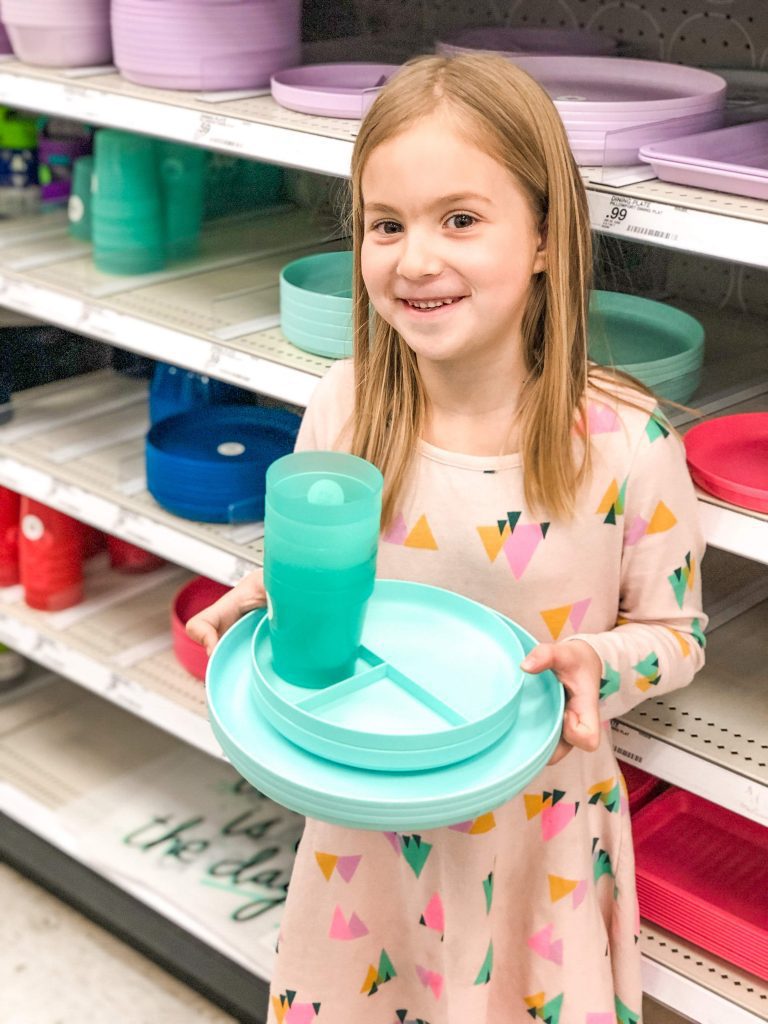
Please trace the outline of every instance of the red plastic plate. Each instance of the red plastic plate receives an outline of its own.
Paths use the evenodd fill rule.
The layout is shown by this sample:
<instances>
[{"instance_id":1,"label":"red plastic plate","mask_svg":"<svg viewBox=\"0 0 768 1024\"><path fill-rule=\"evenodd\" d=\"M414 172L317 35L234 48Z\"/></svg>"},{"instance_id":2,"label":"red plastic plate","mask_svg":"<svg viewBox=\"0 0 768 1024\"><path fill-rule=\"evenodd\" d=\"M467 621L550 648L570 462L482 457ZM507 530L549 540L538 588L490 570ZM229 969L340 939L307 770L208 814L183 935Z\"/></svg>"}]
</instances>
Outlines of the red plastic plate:
<instances>
[{"instance_id":1,"label":"red plastic plate","mask_svg":"<svg viewBox=\"0 0 768 1024\"><path fill-rule=\"evenodd\" d=\"M692 428L684 437L688 463L694 481L707 492L741 507L768 513L768 413L759 412L719 417Z\"/></svg>"},{"instance_id":2,"label":"red plastic plate","mask_svg":"<svg viewBox=\"0 0 768 1024\"><path fill-rule=\"evenodd\" d=\"M633 820L640 913L649 920L768 981L768 829L741 816L674 787L647 804Z\"/></svg>"}]
</instances>

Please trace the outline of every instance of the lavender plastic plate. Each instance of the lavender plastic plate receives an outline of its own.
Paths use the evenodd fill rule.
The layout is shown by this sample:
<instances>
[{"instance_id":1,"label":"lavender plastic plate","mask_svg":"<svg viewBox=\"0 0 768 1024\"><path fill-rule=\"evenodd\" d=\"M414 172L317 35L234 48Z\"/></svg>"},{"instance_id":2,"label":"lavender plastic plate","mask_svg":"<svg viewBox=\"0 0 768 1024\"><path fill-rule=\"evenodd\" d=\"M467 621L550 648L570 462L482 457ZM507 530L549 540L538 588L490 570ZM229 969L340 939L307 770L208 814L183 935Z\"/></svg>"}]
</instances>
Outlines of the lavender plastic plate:
<instances>
[{"instance_id":1,"label":"lavender plastic plate","mask_svg":"<svg viewBox=\"0 0 768 1024\"><path fill-rule=\"evenodd\" d=\"M271 81L272 96L279 105L304 113L341 118L361 118L378 94L381 87L398 69L400 65L364 63L335 63L304 66L286 69L273 75Z\"/></svg>"},{"instance_id":2,"label":"lavender plastic plate","mask_svg":"<svg viewBox=\"0 0 768 1024\"><path fill-rule=\"evenodd\" d=\"M514 63L527 72L544 87L561 113L582 111L612 113L622 110L629 114L666 113L671 117L724 105L726 86L724 78L707 71L661 62L611 57L554 56L525 55L514 58Z\"/></svg>"},{"instance_id":3,"label":"lavender plastic plate","mask_svg":"<svg viewBox=\"0 0 768 1024\"><path fill-rule=\"evenodd\" d=\"M768 199L768 170L765 176L753 175L747 173L722 170L707 166L673 161L665 158L655 157L650 158L641 149L640 158L651 165L658 178L663 181L759 199Z\"/></svg>"},{"instance_id":4,"label":"lavender plastic plate","mask_svg":"<svg viewBox=\"0 0 768 1024\"><path fill-rule=\"evenodd\" d=\"M503 56L524 53L540 53L564 55L606 55L615 53L618 45L615 39L597 32L569 29L496 26L486 26L465 29L446 38L436 44L437 52L447 55L478 52L493 52Z\"/></svg>"},{"instance_id":5,"label":"lavender plastic plate","mask_svg":"<svg viewBox=\"0 0 768 1024\"><path fill-rule=\"evenodd\" d=\"M684 163L717 171L760 177L768 176L768 119L671 139L644 148L644 158L670 160L680 164Z\"/></svg>"}]
</instances>

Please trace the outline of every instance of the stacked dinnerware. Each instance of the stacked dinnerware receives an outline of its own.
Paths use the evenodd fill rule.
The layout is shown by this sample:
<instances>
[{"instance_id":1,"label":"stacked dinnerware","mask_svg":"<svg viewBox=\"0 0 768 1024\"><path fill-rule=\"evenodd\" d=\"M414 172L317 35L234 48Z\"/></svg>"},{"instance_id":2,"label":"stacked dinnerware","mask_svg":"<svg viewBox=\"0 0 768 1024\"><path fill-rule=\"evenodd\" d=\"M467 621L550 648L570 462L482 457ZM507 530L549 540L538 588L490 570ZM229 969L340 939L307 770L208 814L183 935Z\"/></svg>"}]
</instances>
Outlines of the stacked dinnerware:
<instances>
[{"instance_id":1,"label":"stacked dinnerware","mask_svg":"<svg viewBox=\"0 0 768 1024\"><path fill-rule=\"evenodd\" d=\"M189 90L231 90L267 86L272 72L297 62L300 57L300 0L112 0L112 31L115 63L122 75L130 81L149 86Z\"/></svg>"},{"instance_id":2,"label":"stacked dinnerware","mask_svg":"<svg viewBox=\"0 0 768 1024\"><path fill-rule=\"evenodd\" d=\"M146 439L146 472L148 489L158 503L175 515L202 522L242 522L263 520L267 468L276 459L292 451L299 424L299 418L287 411L254 406L212 405L162 419L151 427Z\"/></svg>"},{"instance_id":3,"label":"stacked dinnerware","mask_svg":"<svg viewBox=\"0 0 768 1024\"><path fill-rule=\"evenodd\" d=\"M398 69L399 65L361 62L345 62L285 68L272 75L271 82L272 98L280 105L305 114L353 119L361 119L373 102L384 84Z\"/></svg>"},{"instance_id":4,"label":"stacked dinnerware","mask_svg":"<svg viewBox=\"0 0 768 1024\"><path fill-rule=\"evenodd\" d=\"M90 66L108 64L112 58L110 30L110 0L2 0L2 18L16 56L27 63L59 67Z\"/></svg>"},{"instance_id":5,"label":"stacked dinnerware","mask_svg":"<svg viewBox=\"0 0 768 1024\"><path fill-rule=\"evenodd\" d=\"M482 52L490 52L506 57L528 53L537 53L567 55L610 55L616 52L618 45L616 39L598 32L571 29L499 26L468 27L437 42L436 46L437 52L446 55Z\"/></svg>"},{"instance_id":6,"label":"stacked dinnerware","mask_svg":"<svg viewBox=\"0 0 768 1024\"><path fill-rule=\"evenodd\" d=\"M696 425L686 433L684 439L689 470L695 483L704 490L718 498L736 506L768 514L768 412L746 412L716 417Z\"/></svg>"},{"instance_id":7,"label":"stacked dinnerware","mask_svg":"<svg viewBox=\"0 0 768 1024\"><path fill-rule=\"evenodd\" d=\"M581 165L623 165L637 163L639 147L656 141L721 127L724 117L726 83L723 78L708 71L668 63L612 57L540 55L511 55L510 60L537 80L551 97L564 123L575 159Z\"/></svg>"},{"instance_id":8,"label":"stacked dinnerware","mask_svg":"<svg viewBox=\"0 0 768 1024\"><path fill-rule=\"evenodd\" d=\"M601 364L614 366L634 376L662 398L684 404L689 401L699 386L704 352L704 328L694 317L665 304L618 292L596 291L592 294L588 324L590 358Z\"/></svg>"},{"instance_id":9,"label":"stacked dinnerware","mask_svg":"<svg viewBox=\"0 0 768 1024\"><path fill-rule=\"evenodd\" d=\"M332 358L342 358L352 354L352 252L333 252L312 255L292 262L283 268L280 275L280 304L282 333L297 347L314 354Z\"/></svg>"}]
</instances>

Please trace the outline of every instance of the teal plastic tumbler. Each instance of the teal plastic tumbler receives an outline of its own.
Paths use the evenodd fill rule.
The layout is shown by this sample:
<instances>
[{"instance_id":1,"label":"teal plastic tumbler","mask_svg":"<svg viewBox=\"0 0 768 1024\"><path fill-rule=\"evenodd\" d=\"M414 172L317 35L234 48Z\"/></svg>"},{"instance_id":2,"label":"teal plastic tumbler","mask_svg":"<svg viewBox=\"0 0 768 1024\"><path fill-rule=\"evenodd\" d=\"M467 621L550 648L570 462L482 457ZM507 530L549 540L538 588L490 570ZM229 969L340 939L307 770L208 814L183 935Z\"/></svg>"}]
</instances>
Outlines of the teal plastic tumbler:
<instances>
[{"instance_id":1,"label":"teal plastic tumbler","mask_svg":"<svg viewBox=\"0 0 768 1024\"><path fill-rule=\"evenodd\" d=\"M366 460L344 453L325 451L293 453L272 463L266 475L264 583L267 594L273 668L282 679L296 685L317 688L330 685L354 674L367 603L373 591L380 524L383 479L379 470Z\"/></svg>"},{"instance_id":2,"label":"teal plastic tumbler","mask_svg":"<svg viewBox=\"0 0 768 1024\"><path fill-rule=\"evenodd\" d=\"M171 260L189 258L197 253L203 213L204 181L206 155L203 149L169 141L161 141L158 145L164 208L166 253Z\"/></svg>"},{"instance_id":3,"label":"teal plastic tumbler","mask_svg":"<svg viewBox=\"0 0 768 1024\"><path fill-rule=\"evenodd\" d=\"M71 190L68 202L68 222L70 235L79 239L89 241L91 237L92 211L92 181L94 162L92 156L82 156L73 162Z\"/></svg>"}]
</instances>

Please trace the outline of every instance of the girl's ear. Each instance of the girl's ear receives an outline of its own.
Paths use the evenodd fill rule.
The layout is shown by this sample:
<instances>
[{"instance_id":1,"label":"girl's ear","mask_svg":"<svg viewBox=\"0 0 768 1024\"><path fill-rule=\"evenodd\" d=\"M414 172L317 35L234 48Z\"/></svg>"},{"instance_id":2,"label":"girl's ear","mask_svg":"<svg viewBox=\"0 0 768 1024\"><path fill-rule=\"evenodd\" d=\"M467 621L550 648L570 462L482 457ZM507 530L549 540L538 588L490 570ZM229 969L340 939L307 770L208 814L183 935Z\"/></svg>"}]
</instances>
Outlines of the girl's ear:
<instances>
[{"instance_id":1,"label":"girl's ear","mask_svg":"<svg viewBox=\"0 0 768 1024\"><path fill-rule=\"evenodd\" d=\"M545 220L539 231L538 242L533 269L534 274L545 272L547 268L547 222Z\"/></svg>"}]
</instances>

